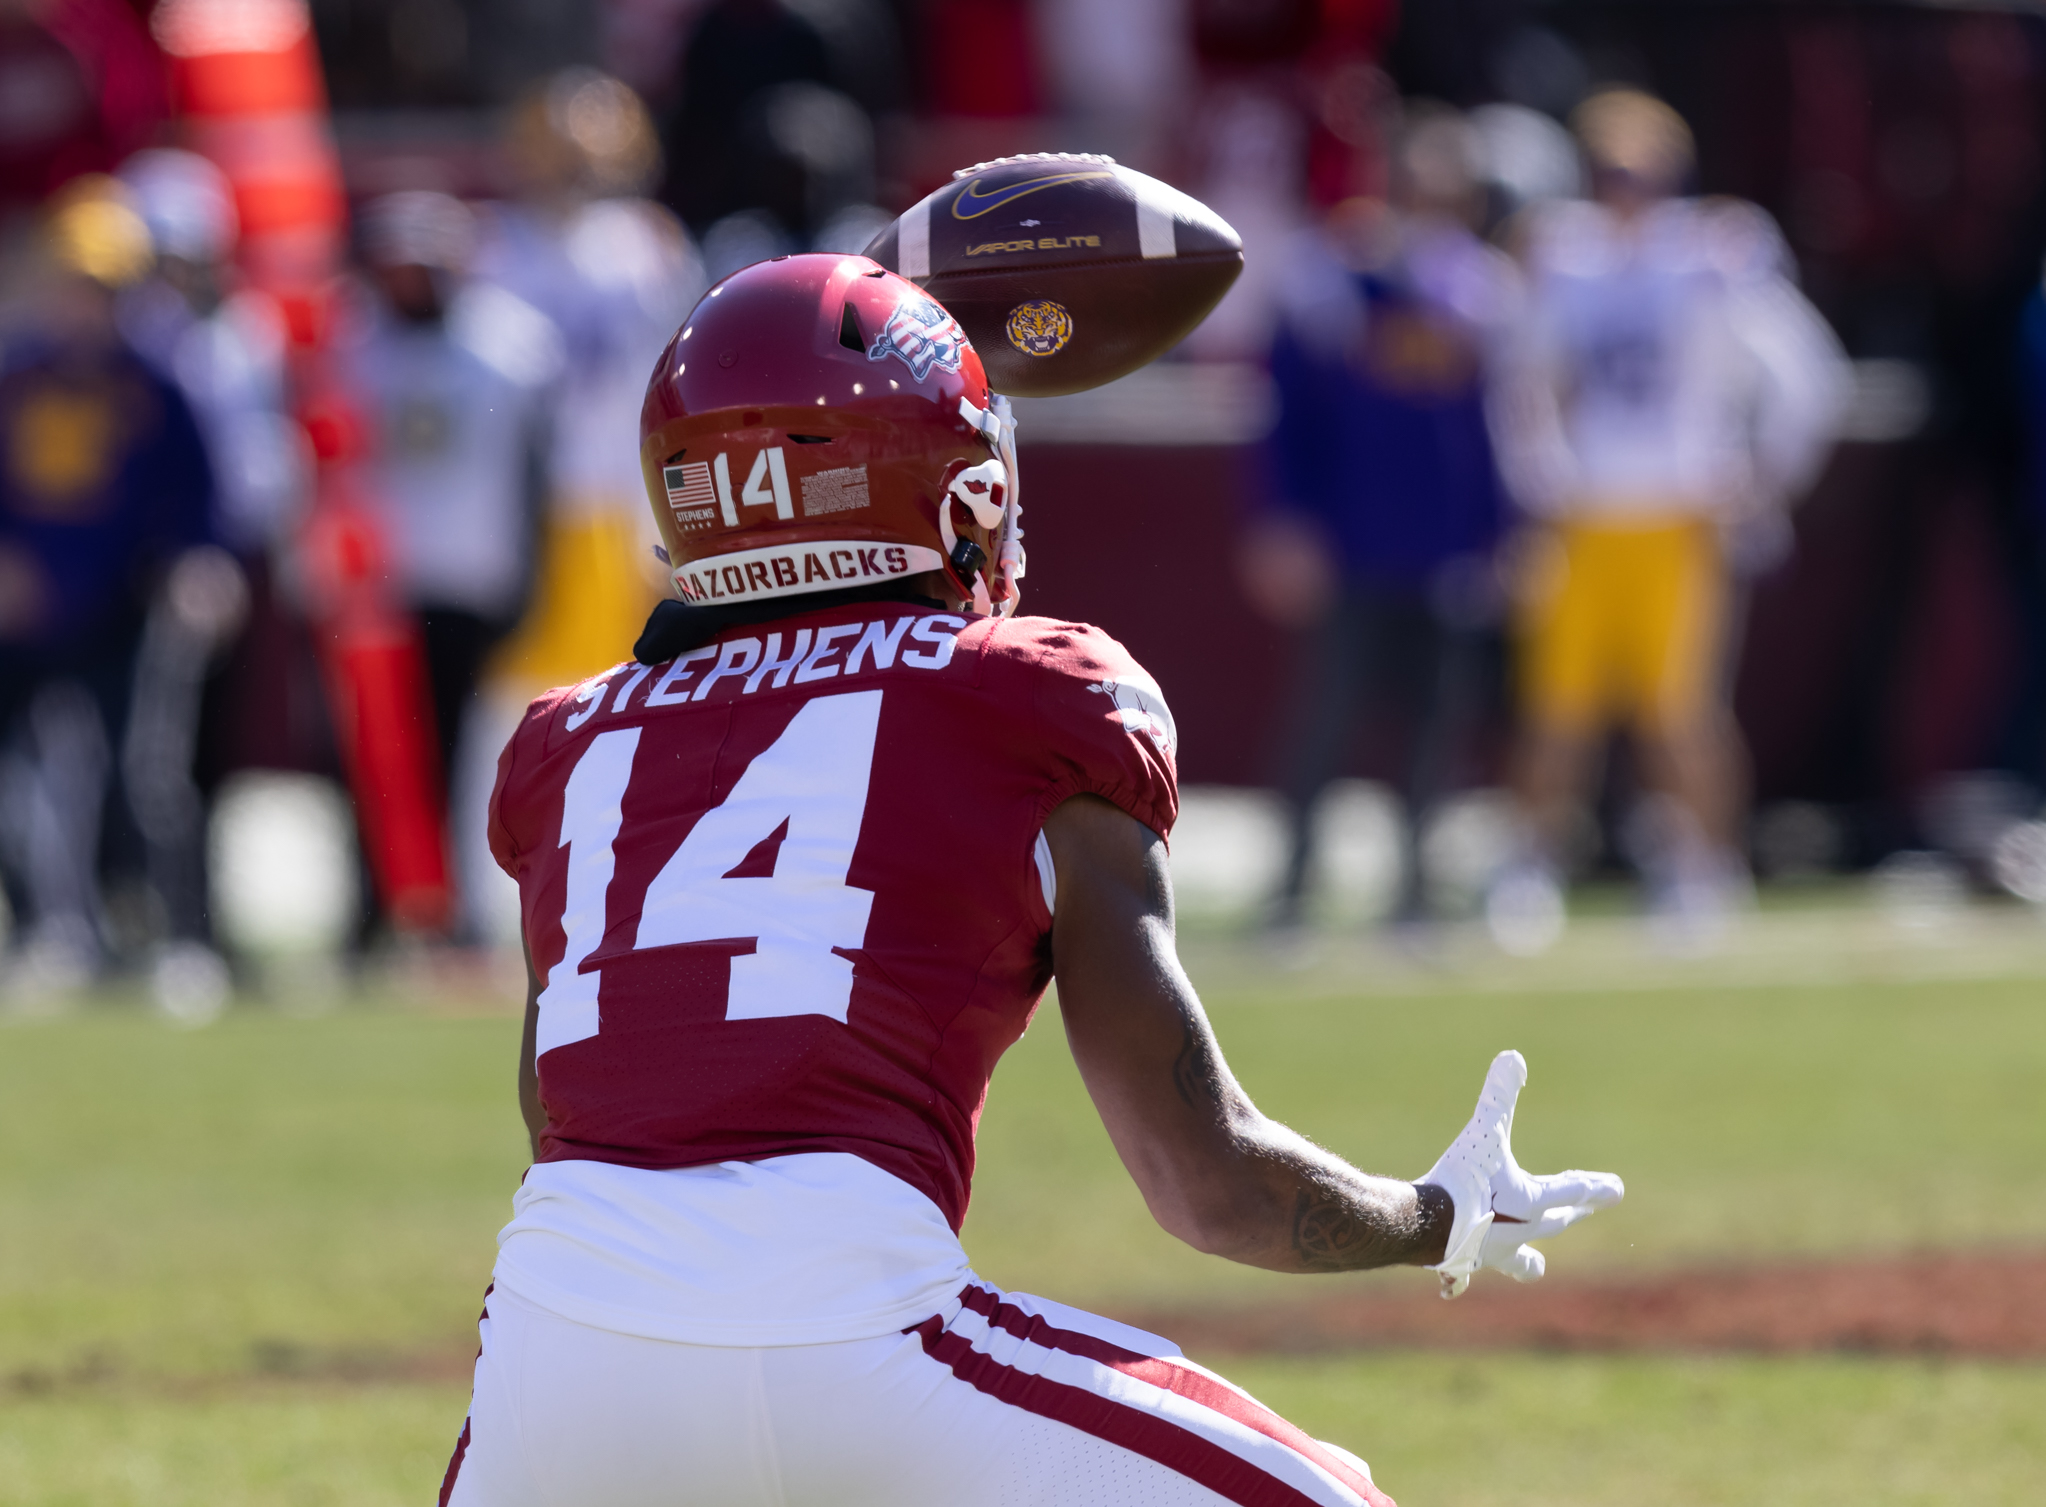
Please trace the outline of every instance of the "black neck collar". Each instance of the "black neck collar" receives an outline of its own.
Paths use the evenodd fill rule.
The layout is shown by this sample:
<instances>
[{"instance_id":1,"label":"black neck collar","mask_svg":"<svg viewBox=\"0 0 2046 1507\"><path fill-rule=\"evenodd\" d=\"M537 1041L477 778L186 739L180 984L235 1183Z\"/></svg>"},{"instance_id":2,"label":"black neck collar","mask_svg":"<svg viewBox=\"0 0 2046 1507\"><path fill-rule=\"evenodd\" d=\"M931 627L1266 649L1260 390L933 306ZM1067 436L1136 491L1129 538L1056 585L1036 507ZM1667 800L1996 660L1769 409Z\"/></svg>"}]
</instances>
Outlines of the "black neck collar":
<instances>
[{"instance_id":1,"label":"black neck collar","mask_svg":"<svg viewBox=\"0 0 2046 1507\"><path fill-rule=\"evenodd\" d=\"M636 662L648 665L660 664L708 643L729 628L754 625L834 607L865 602L896 602L943 611L946 604L897 584L877 583L868 585L724 606L701 606L670 599L657 603L632 650Z\"/></svg>"}]
</instances>

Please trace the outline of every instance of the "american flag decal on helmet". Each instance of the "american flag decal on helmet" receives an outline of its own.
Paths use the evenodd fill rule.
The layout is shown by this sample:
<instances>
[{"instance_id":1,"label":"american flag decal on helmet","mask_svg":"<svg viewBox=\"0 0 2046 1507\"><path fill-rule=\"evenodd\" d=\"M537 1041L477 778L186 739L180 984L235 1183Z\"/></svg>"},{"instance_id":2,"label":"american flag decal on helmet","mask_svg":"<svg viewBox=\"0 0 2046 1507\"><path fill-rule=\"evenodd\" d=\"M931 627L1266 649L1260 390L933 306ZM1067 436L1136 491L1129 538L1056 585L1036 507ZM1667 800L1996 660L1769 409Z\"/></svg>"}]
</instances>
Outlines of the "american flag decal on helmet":
<instances>
[{"instance_id":1,"label":"american flag decal on helmet","mask_svg":"<svg viewBox=\"0 0 2046 1507\"><path fill-rule=\"evenodd\" d=\"M917 382L925 380L933 366L948 372L959 373L968 341L956 319L928 297L913 295L901 299L867 352L869 361L879 361L891 355L905 361Z\"/></svg>"},{"instance_id":2,"label":"american flag decal on helmet","mask_svg":"<svg viewBox=\"0 0 2046 1507\"><path fill-rule=\"evenodd\" d=\"M684 527L709 525L713 519L717 501L713 488L710 464L702 462L689 462L663 467L663 480L668 502L677 524Z\"/></svg>"}]
</instances>

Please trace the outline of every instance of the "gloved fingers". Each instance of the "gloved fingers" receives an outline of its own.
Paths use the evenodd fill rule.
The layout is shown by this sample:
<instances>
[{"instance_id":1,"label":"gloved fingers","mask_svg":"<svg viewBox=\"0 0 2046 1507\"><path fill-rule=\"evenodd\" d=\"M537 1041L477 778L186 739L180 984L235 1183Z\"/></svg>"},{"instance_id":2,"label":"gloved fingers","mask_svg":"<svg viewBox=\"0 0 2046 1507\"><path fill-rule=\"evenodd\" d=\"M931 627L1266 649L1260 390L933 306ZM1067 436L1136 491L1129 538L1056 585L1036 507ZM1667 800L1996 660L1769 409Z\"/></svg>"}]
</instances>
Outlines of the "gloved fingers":
<instances>
[{"instance_id":1,"label":"gloved fingers","mask_svg":"<svg viewBox=\"0 0 2046 1507\"><path fill-rule=\"evenodd\" d=\"M1457 1203L1459 1233L1467 1233L1473 1219L1493 1206L1495 1192L1504 1181L1520 1178L1511 1153L1510 1134L1513 1111L1527 1068L1518 1051L1501 1052L1492 1064L1471 1119L1429 1171L1416 1181L1436 1184L1451 1192Z\"/></svg>"},{"instance_id":2,"label":"gloved fingers","mask_svg":"<svg viewBox=\"0 0 2046 1507\"><path fill-rule=\"evenodd\" d=\"M1577 1204L1543 1211L1535 1220L1518 1226L1500 1226L1503 1230L1520 1235L1523 1240L1530 1241L1550 1238L1597 1211L1589 1204Z\"/></svg>"},{"instance_id":3,"label":"gloved fingers","mask_svg":"<svg viewBox=\"0 0 2046 1507\"><path fill-rule=\"evenodd\" d=\"M1545 1257L1531 1245L1521 1243L1499 1267L1504 1270L1518 1282L1527 1283L1540 1280L1545 1273Z\"/></svg>"},{"instance_id":4,"label":"gloved fingers","mask_svg":"<svg viewBox=\"0 0 2046 1507\"><path fill-rule=\"evenodd\" d=\"M1474 1117L1510 1125L1517 1098L1527 1081L1527 1066L1524 1057L1517 1050L1509 1049L1498 1054L1489 1068Z\"/></svg>"},{"instance_id":5,"label":"gloved fingers","mask_svg":"<svg viewBox=\"0 0 2046 1507\"><path fill-rule=\"evenodd\" d=\"M1526 1062L1519 1052L1508 1049L1493 1060L1471 1120L1420 1182L1436 1184L1450 1193L1456 1211L1440 1270L1465 1274L1477 1267L1501 1186L1523 1180L1513 1162L1510 1144L1511 1122L1518 1094L1526 1080Z\"/></svg>"},{"instance_id":6,"label":"gloved fingers","mask_svg":"<svg viewBox=\"0 0 2046 1507\"><path fill-rule=\"evenodd\" d=\"M1552 1238L1597 1211L1590 1206L1582 1204L1547 1210L1528 1220L1497 1218L1484 1236L1479 1257L1480 1264L1497 1264L1503 1255L1521 1244Z\"/></svg>"},{"instance_id":7,"label":"gloved fingers","mask_svg":"<svg viewBox=\"0 0 2046 1507\"><path fill-rule=\"evenodd\" d=\"M1615 1204L1625 1196L1624 1182L1615 1174L1574 1170L1546 1176L1534 1176L1522 1172L1497 1189L1495 1207L1498 1212L1520 1219L1530 1219L1551 1208L1570 1205L1582 1205L1595 1209Z\"/></svg>"},{"instance_id":8,"label":"gloved fingers","mask_svg":"<svg viewBox=\"0 0 2046 1507\"><path fill-rule=\"evenodd\" d=\"M1511 1163L1510 1130L1518 1095L1526 1081L1526 1064L1520 1053L1510 1050L1499 1054L1491 1064L1472 1115L1458 1138L1454 1149L1482 1143L1506 1148L1504 1160Z\"/></svg>"},{"instance_id":9,"label":"gloved fingers","mask_svg":"<svg viewBox=\"0 0 2046 1507\"><path fill-rule=\"evenodd\" d=\"M1480 1266L1505 1272L1521 1282L1537 1281L1545 1272L1545 1257L1528 1242L1546 1233L1533 1224L1494 1224L1485 1239L1480 1258Z\"/></svg>"},{"instance_id":10,"label":"gloved fingers","mask_svg":"<svg viewBox=\"0 0 2046 1507\"><path fill-rule=\"evenodd\" d=\"M1495 1222L1485 1235L1479 1254L1479 1266L1504 1271L1522 1283L1537 1280L1545 1273L1545 1257L1530 1242L1553 1237L1595 1211L1584 1204L1546 1211L1532 1222Z\"/></svg>"},{"instance_id":11,"label":"gloved fingers","mask_svg":"<svg viewBox=\"0 0 2046 1507\"><path fill-rule=\"evenodd\" d=\"M1502 1170L1511 1168L1510 1131L1514 1107L1526 1074L1525 1061L1517 1051L1502 1052L1492 1063L1470 1120L1428 1174L1418 1181L1438 1183L1455 1191L1458 1172L1477 1178L1483 1184L1490 1185Z\"/></svg>"}]
</instances>

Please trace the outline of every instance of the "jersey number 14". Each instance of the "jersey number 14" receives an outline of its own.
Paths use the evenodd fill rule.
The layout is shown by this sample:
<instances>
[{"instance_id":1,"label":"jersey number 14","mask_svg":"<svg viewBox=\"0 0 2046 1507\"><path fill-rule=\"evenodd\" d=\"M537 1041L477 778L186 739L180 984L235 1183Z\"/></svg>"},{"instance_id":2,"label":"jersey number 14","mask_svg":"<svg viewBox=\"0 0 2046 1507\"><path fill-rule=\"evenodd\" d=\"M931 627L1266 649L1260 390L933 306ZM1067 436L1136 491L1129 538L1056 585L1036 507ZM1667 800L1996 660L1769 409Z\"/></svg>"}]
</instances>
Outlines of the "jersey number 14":
<instances>
[{"instance_id":1,"label":"jersey number 14","mask_svg":"<svg viewBox=\"0 0 2046 1507\"><path fill-rule=\"evenodd\" d=\"M863 946L874 894L846 884L867 801L882 695L879 689L815 698L802 706L776 741L754 758L722 804L704 813L651 882L642 901L634 948L753 939L755 951L731 957L726 1020L820 1014L845 1023L853 985L853 962L841 953ZM563 957L538 997L537 1054L598 1034L600 972L582 970L602 943L623 805L641 733L638 727L601 732L581 755L566 783L560 842L568 850ZM779 844L762 875L747 859L778 836Z\"/></svg>"}]
</instances>

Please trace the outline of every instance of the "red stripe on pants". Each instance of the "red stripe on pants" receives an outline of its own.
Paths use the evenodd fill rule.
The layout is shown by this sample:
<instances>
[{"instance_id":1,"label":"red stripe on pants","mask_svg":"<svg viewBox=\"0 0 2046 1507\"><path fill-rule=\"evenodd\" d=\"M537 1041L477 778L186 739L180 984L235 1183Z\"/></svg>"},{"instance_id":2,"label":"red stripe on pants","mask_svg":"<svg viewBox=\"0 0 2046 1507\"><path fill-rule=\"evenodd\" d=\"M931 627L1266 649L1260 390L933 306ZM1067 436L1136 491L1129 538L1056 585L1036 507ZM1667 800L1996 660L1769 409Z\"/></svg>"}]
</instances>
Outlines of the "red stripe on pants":
<instances>
[{"instance_id":1,"label":"red stripe on pants","mask_svg":"<svg viewBox=\"0 0 2046 1507\"><path fill-rule=\"evenodd\" d=\"M439 1495L437 1507L447 1507L458 1476L459 1470L471 1440L472 1418L466 1416L464 1424L451 1457ZM488 1320L488 1299L494 1292L494 1280L486 1287L484 1305L479 1314L479 1327ZM483 1347L479 1334L478 1362L483 1357Z\"/></svg>"},{"instance_id":2,"label":"red stripe on pants","mask_svg":"<svg viewBox=\"0 0 2046 1507\"><path fill-rule=\"evenodd\" d=\"M1369 1478L1286 1419L1198 1369L1176 1361L1135 1352L1094 1335L1055 1326L1042 1317L1031 1315L986 1289L970 1285L960 1293L964 1306L985 1316L992 1327L1045 1348L1078 1355L1189 1400L1279 1443L1310 1461L1370 1503L1394 1507Z\"/></svg>"},{"instance_id":3,"label":"red stripe on pants","mask_svg":"<svg viewBox=\"0 0 2046 1507\"><path fill-rule=\"evenodd\" d=\"M1192 1480L1240 1507L1326 1507L1314 1498L1219 1445L1166 1418L1067 1383L1020 1371L974 1349L964 1337L946 1331L935 1317L916 1329L926 1353L984 1394L1071 1427L1149 1459ZM1391 1500L1364 1481L1358 1493L1370 1507L1395 1507ZM1354 1470L1344 1470L1345 1477L1356 1479Z\"/></svg>"},{"instance_id":4,"label":"red stripe on pants","mask_svg":"<svg viewBox=\"0 0 2046 1507\"><path fill-rule=\"evenodd\" d=\"M466 1418L453 1452L439 1494L437 1507L448 1507L466 1451L471 1441L472 1420Z\"/></svg>"}]
</instances>

